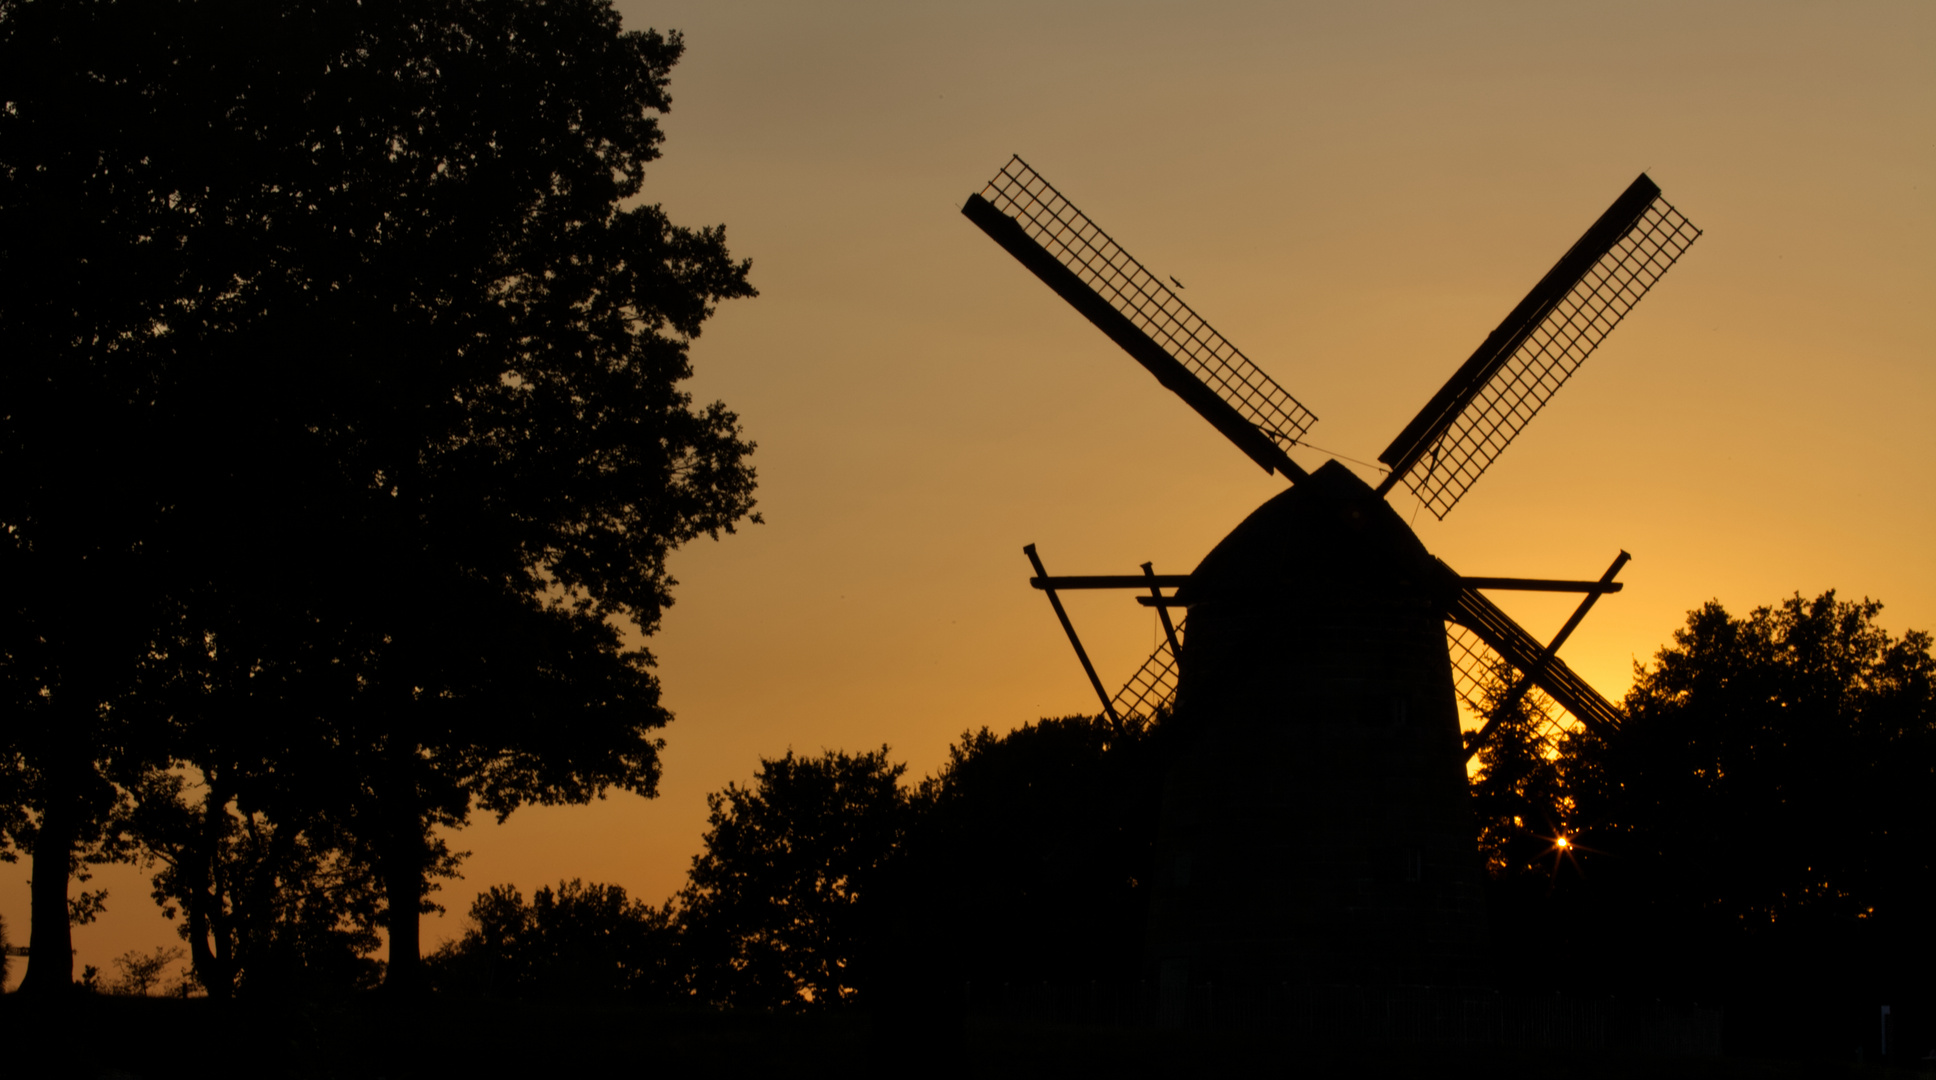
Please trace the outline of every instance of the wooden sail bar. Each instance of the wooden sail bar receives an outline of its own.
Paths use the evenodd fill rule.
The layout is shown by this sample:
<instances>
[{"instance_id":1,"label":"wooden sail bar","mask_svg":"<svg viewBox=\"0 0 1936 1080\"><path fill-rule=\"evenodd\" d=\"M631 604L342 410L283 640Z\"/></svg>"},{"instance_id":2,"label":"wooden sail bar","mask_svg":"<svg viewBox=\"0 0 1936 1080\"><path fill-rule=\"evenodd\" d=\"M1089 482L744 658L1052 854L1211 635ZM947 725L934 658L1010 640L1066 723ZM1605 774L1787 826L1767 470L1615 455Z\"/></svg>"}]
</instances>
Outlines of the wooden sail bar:
<instances>
[{"instance_id":1,"label":"wooden sail bar","mask_svg":"<svg viewBox=\"0 0 1936 1080\"><path fill-rule=\"evenodd\" d=\"M1162 588L1180 588L1190 580L1187 574L1125 575L1031 577L1028 583L1037 590L1130 589L1141 591L1154 586ZM1471 589L1609 594L1623 590L1624 582L1504 577L1461 577L1460 584ZM1146 606L1155 606L1149 596L1138 599Z\"/></svg>"}]
</instances>

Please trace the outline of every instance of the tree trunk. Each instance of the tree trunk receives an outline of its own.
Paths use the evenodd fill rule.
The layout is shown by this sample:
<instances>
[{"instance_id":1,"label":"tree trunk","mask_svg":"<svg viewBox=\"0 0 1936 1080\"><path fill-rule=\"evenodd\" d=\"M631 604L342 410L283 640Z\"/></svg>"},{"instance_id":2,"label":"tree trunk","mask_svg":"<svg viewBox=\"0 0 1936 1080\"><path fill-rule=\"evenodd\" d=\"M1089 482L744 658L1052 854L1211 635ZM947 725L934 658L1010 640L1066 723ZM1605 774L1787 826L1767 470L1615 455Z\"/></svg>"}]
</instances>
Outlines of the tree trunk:
<instances>
[{"instance_id":1,"label":"tree trunk","mask_svg":"<svg viewBox=\"0 0 1936 1080\"><path fill-rule=\"evenodd\" d=\"M394 996L416 996L426 989L421 954L420 923L427 857L417 790L411 770L416 748L412 745L393 752L387 793L381 807L386 827L380 858L388 909L388 961L383 989Z\"/></svg>"},{"instance_id":2,"label":"tree trunk","mask_svg":"<svg viewBox=\"0 0 1936 1080\"><path fill-rule=\"evenodd\" d=\"M30 897L31 923L28 964L19 991L43 997L66 993L73 984L74 962L68 900L68 887L72 855L78 834L72 786L55 781L56 770L50 770L46 803L31 855L33 876Z\"/></svg>"},{"instance_id":3,"label":"tree trunk","mask_svg":"<svg viewBox=\"0 0 1936 1080\"><path fill-rule=\"evenodd\" d=\"M192 964L196 979L213 1000L226 1000L232 996L235 976L230 939L230 930L222 911L223 885L221 871L223 834L228 826L228 792L220 789L212 770L206 777L210 788L204 798L203 820L194 857L198 862L186 908Z\"/></svg>"}]
</instances>

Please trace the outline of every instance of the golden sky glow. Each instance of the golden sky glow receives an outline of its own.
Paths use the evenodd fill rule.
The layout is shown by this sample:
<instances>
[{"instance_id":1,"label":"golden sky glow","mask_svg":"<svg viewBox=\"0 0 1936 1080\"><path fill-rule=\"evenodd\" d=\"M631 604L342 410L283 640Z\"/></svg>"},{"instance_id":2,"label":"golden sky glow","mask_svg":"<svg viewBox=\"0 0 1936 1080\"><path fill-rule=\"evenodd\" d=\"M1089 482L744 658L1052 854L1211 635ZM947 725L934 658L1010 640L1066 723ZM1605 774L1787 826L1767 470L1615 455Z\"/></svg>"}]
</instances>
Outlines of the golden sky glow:
<instances>
[{"instance_id":1,"label":"golden sky glow","mask_svg":"<svg viewBox=\"0 0 1936 1080\"><path fill-rule=\"evenodd\" d=\"M434 948L482 887L507 881L529 891L565 876L613 882L655 903L679 887L705 821L704 793L750 777L759 755L889 745L915 775L932 770L960 732L1097 707L1020 550L1033 541L1053 573L1182 573L1283 482L1262 472L959 214L964 198L1018 152L1156 273L1186 282L1183 298L1319 416L1315 444L1370 461L1581 231L1644 169L1705 234L1443 523L1417 517L1425 545L1467 574L1595 578L1622 547L1635 557L1562 654L1609 698L1700 602L1716 597L1737 612L1796 591L1882 598L1890 631L1936 628L1936 347L1936 8L1926 3L1073 4L622 3L629 25L685 31L665 154L646 188L682 224L723 223L763 296L725 306L695 347L697 397L725 399L757 441L764 525L677 555L678 601L654 645L671 708L662 796L486 818L455 843L475 853L424 938ZM1068 607L1106 683L1120 684L1162 632L1125 594L1071 594ZM98 875L113 891L102 923L75 931L82 964L172 939L134 870ZM1536 636L1556 631L1578 597L1494 594ZM0 868L0 914L26 939L25 863Z\"/></svg>"}]
</instances>

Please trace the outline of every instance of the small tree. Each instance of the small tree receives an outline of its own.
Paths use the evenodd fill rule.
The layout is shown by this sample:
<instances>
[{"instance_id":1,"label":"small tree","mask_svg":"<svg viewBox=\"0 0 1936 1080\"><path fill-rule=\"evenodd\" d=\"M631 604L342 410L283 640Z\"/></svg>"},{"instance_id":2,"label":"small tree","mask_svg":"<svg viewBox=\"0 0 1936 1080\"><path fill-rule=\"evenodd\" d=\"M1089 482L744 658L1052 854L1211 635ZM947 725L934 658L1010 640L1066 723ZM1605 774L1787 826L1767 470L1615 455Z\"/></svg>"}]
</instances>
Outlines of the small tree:
<instances>
[{"instance_id":1,"label":"small tree","mask_svg":"<svg viewBox=\"0 0 1936 1080\"><path fill-rule=\"evenodd\" d=\"M311 995L371 988L377 981L381 966L368 957L380 944L375 928L383 894L369 858L354 838L324 818L311 816L306 824L293 812L277 822L205 778L198 798L180 775L160 774L143 785L129 829L143 840L146 857L157 865L152 892L165 917L182 919L177 932L188 943L194 981L213 997L225 998L238 991L256 995ZM442 854L444 876L454 873L452 856Z\"/></svg>"},{"instance_id":2,"label":"small tree","mask_svg":"<svg viewBox=\"0 0 1936 1080\"><path fill-rule=\"evenodd\" d=\"M451 993L556 998L627 996L667 999L685 994L687 981L677 965L677 934L669 905L658 907L630 899L622 887L574 880L540 888L528 905L514 886L496 886L479 895L469 911L471 924L458 940L444 944L428 961L433 983Z\"/></svg>"},{"instance_id":3,"label":"small tree","mask_svg":"<svg viewBox=\"0 0 1936 1080\"><path fill-rule=\"evenodd\" d=\"M114 965L121 970L121 977L109 988L112 993L130 996L147 996L162 983L163 975L184 956L182 949L159 946L151 953L143 953L137 950L131 950L114 959Z\"/></svg>"},{"instance_id":4,"label":"small tree","mask_svg":"<svg viewBox=\"0 0 1936 1080\"><path fill-rule=\"evenodd\" d=\"M1572 814L1572 801L1566 790L1561 746L1548 741L1548 733L1558 730L1546 703L1536 692L1521 697L1510 712L1502 718L1476 756L1478 767L1470 782L1480 853L1490 877L1498 879L1524 874L1535 869L1548 876L1542 858L1552 853L1557 839L1567 833ZM1479 705L1489 718L1505 700L1518 676L1517 670L1502 662L1479 687Z\"/></svg>"},{"instance_id":5,"label":"small tree","mask_svg":"<svg viewBox=\"0 0 1936 1080\"><path fill-rule=\"evenodd\" d=\"M708 796L710 815L702 853L694 857L688 884L677 898L683 943L701 999L718 1004L763 1009L825 1008L854 1000L867 977L870 919L881 913L874 894L911 821L910 795L898 784L906 766L888 761L886 746L860 755L831 750L811 758L762 759L752 787L733 785Z\"/></svg>"},{"instance_id":6,"label":"small tree","mask_svg":"<svg viewBox=\"0 0 1936 1080\"><path fill-rule=\"evenodd\" d=\"M1138 978L1142 968L1162 782L1174 745L1174 722L1166 718L1140 731L1118 733L1100 716L1043 719L998 736L987 729L964 734L936 775L922 785L921 813L895 874L887 953L902 960L893 975L908 1008L951 1008L964 984Z\"/></svg>"}]
</instances>

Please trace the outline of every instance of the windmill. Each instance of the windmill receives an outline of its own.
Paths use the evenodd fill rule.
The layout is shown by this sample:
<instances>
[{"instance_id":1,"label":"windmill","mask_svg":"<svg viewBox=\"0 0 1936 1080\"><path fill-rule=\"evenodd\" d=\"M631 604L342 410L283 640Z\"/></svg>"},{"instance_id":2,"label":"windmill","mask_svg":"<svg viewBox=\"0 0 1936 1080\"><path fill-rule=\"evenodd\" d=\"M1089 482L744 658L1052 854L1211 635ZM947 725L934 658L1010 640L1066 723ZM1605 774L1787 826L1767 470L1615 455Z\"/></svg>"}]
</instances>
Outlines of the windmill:
<instances>
[{"instance_id":1,"label":"windmill","mask_svg":"<svg viewBox=\"0 0 1936 1080\"><path fill-rule=\"evenodd\" d=\"M1033 544L1025 551L1112 724L1135 726L1173 705L1190 735L1166 782L1149 928L1150 951L1165 990L1202 982L1470 984L1484 979L1484 911L1465 795L1465 763L1526 695L1594 730L1617 729L1620 714L1555 654L1600 594L1617 591L1624 551L1597 581L1464 577L1430 554L1384 497L1401 482L1440 520L1700 233L1643 173L1617 198L1378 457L1389 470L1375 490L1334 459L1309 473L1289 457L1316 418L1018 156L962 207L966 216L1267 471L1292 483L1246 518L1187 575L1049 576ZM1117 696L1107 694L1056 593L1081 588L1135 588L1163 620L1164 642ZM1582 603L1552 642L1538 641L1482 594L1491 588L1582 592ZM1477 688L1492 672L1510 669L1517 679L1477 733L1461 740L1457 700L1477 706Z\"/></svg>"}]
</instances>

